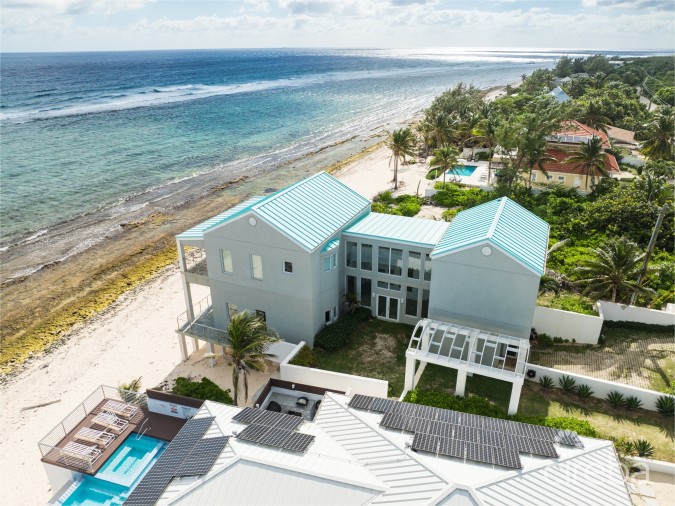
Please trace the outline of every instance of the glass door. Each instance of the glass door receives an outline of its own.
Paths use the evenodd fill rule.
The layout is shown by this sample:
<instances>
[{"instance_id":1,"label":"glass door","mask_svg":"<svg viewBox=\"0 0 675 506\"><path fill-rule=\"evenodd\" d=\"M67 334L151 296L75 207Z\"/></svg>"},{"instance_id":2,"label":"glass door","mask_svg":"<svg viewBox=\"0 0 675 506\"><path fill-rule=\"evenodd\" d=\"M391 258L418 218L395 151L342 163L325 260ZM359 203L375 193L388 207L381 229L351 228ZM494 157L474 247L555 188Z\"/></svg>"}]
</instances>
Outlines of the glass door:
<instances>
[{"instance_id":1,"label":"glass door","mask_svg":"<svg viewBox=\"0 0 675 506\"><path fill-rule=\"evenodd\" d=\"M395 321L398 321L399 299L394 297L390 297L382 295L378 295L378 299L377 312L378 317Z\"/></svg>"}]
</instances>

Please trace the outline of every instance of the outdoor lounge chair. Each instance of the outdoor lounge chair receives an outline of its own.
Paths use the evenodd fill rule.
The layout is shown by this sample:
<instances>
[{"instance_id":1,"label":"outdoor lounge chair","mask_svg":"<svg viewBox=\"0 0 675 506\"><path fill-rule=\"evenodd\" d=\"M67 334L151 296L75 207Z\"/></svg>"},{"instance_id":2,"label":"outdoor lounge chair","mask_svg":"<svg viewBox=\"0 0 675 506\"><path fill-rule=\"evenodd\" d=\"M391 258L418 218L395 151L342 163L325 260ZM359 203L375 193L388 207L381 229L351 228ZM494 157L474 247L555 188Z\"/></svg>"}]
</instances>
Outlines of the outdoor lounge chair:
<instances>
[{"instance_id":1,"label":"outdoor lounge chair","mask_svg":"<svg viewBox=\"0 0 675 506\"><path fill-rule=\"evenodd\" d=\"M102 407L103 411L109 412L114 414L119 417L126 419L131 419L135 415L139 408L133 405L117 401L110 400Z\"/></svg>"},{"instance_id":2,"label":"outdoor lounge chair","mask_svg":"<svg viewBox=\"0 0 675 506\"><path fill-rule=\"evenodd\" d=\"M68 442L61 450L62 455L67 464L80 467L83 464L90 466L99 458L102 453L101 450L94 446L86 445L74 442Z\"/></svg>"},{"instance_id":3,"label":"outdoor lounge chair","mask_svg":"<svg viewBox=\"0 0 675 506\"><path fill-rule=\"evenodd\" d=\"M101 412L92 420L93 426L98 426L103 427L113 432L118 435L122 433L128 426L129 422L120 418L113 414L104 412Z\"/></svg>"},{"instance_id":4,"label":"outdoor lounge chair","mask_svg":"<svg viewBox=\"0 0 675 506\"><path fill-rule=\"evenodd\" d=\"M108 432L89 428L81 428L74 436L75 440L95 444L101 448L105 448L115 439L115 435Z\"/></svg>"}]
</instances>

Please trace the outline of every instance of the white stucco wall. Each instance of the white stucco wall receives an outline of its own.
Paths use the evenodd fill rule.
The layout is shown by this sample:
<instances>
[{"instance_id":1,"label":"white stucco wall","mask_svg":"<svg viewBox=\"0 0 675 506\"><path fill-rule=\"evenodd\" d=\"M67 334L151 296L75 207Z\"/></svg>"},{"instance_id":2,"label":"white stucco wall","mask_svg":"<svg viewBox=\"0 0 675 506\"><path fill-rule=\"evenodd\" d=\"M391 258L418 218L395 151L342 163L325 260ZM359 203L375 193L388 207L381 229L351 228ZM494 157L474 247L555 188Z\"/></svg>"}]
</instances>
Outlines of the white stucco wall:
<instances>
[{"instance_id":1,"label":"white stucco wall","mask_svg":"<svg viewBox=\"0 0 675 506\"><path fill-rule=\"evenodd\" d=\"M614 303L607 301L597 301L598 310L605 320L610 321L623 321L662 325L671 325L675 324L675 314L670 312L651 309Z\"/></svg>"},{"instance_id":2,"label":"white stucco wall","mask_svg":"<svg viewBox=\"0 0 675 506\"><path fill-rule=\"evenodd\" d=\"M592 344L597 344L601 332L603 321L603 317L588 315L567 311L537 306L534 312L534 316L532 326L539 334L544 333L551 337L559 337L570 340L574 339L577 343Z\"/></svg>"},{"instance_id":3,"label":"white stucco wall","mask_svg":"<svg viewBox=\"0 0 675 506\"><path fill-rule=\"evenodd\" d=\"M605 399L608 393L612 391L617 391L621 393L626 397L630 396L634 396L642 401L642 407L649 410L656 411L655 404L658 398L664 395L663 393L631 386L625 384L608 381L568 372L558 370L532 364L527 364L527 370L533 369L538 373L534 379L526 378L538 382L542 376L549 376L554 382L557 388L559 388L558 380L563 376L569 376L575 379L577 385L587 384L594 392L593 397Z\"/></svg>"}]
</instances>

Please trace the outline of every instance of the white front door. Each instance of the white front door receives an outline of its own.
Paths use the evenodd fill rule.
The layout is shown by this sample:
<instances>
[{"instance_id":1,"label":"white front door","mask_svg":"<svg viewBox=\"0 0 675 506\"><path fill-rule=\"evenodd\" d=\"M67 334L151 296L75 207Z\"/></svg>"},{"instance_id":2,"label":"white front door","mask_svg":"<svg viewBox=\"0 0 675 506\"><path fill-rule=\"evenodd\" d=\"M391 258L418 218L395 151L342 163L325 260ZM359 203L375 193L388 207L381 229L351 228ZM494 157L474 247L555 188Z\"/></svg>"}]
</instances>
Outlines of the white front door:
<instances>
[{"instance_id":1,"label":"white front door","mask_svg":"<svg viewBox=\"0 0 675 506\"><path fill-rule=\"evenodd\" d=\"M382 295L378 295L377 312L378 317L395 321L398 321L399 303L399 299L394 297L390 297Z\"/></svg>"}]
</instances>

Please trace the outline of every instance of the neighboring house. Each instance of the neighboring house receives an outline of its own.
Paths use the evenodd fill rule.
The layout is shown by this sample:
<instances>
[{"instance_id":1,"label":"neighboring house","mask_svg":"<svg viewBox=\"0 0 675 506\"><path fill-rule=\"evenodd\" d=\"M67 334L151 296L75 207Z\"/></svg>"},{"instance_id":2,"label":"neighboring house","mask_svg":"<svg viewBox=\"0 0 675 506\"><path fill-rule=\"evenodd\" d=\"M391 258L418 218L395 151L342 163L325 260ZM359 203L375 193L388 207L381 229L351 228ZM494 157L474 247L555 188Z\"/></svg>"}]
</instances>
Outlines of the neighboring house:
<instances>
[{"instance_id":1,"label":"neighboring house","mask_svg":"<svg viewBox=\"0 0 675 506\"><path fill-rule=\"evenodd\" d=\"M558 86L552 90L549 94L554 97L557 102L559 103L563 103L567 102L572 99L564 92L560 86Z\"/></svg>"},{"instance_id":2,"label":"neighboring house","mask_svg":"<svg viewBox=\"0 0 675 506\"><path fill-rule=\"evenodd\" d=\"M257 313L288 342L313 344L315 334L346 310L345 294L352 293L379 318L416 325L420 320L429 317L523 338L529 338L540 277L544 272L548 225L511 200L502 198L459 213L451 224L441 221L371 213L369 201L323 171L267 197L255 197L177 236L178 249L187 309L179 324L181 353L187 359L186 336L220 345L225 344L227 323L233 313L244 310ZM195 311L191 293L191 283L210 286L210 302ZM191 265L187 246L206 251L201 264Z\"/></svg>"},{"instance_id":3,"label":"neighboring house","mask_svg":"<svg viewBox=\"0 0 675 506\"><path fill-rule=\"evenodd\" d=\"M621 147L626 148L632 150L638 149L638 144L635 138L635 132L629 130L618 128L619 127L607 126L607 132L609 137L612 141L615 147Z\"/></svg>"},{"instance_id":4,"label":"neighboring house","mask_svg":"<svg viewBox=\"0 0 675 506\"><path fill-rule=\"evenodd\" d=\"M577 164L569 164L564 162L584 143L588 143L594 137L599 137L603 142L603 148L608 150L611 146L608 136L603 132L592 128L577 121L566 121L562 128L548 137L546 154L554 160L545 163L544 168L547 174L537 169L533 169L530 179L532 183L549 184L560 184L569 188L575 188L581 193L587 193L591 191L591 178L587 180L584 170ZM610 177L619 177L621 173L617 160L612 154L606 153L605 162L605 169ZM596 182L604 176L595 177Z\"/></svg>"}]
</instances>

